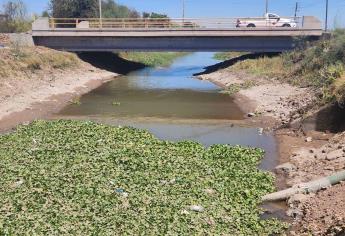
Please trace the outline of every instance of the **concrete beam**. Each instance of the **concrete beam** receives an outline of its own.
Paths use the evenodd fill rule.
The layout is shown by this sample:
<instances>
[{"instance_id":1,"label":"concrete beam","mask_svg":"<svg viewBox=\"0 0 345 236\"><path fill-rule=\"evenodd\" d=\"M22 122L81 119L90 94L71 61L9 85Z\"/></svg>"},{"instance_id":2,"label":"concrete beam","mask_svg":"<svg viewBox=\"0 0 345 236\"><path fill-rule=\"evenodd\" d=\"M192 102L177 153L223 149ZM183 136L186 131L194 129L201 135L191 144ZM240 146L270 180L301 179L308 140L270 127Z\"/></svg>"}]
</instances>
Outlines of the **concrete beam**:
<instances>
[{"instance_id":1,"label":"concrete beam","mask_svg":"<svg viewBox=\"0 0 345 236\"><path fill-rule=\"evenodd\" d=\"M34 38L36 45L44 46L59 50L74 51L222 51L267 52L280 52L294 49L296 47L296 43L293 37L210 37L134 37L101 37L97 36L89 37L73 37L35 36Z\"/></svg>"},{"instance_id":2,"label":"concrete beam","mask_svg":"<svg viewBox=\"0 0 345 236\"><path fill-rule=\"evenodd\" d=\"M234 29L230 30L228 29L220 30L222 29L212 30L208 29L190 30L167 30L159 29L151 30L129 29L122 30L110 29L99 30L93 29L92 30L88 29L63 29L41 30L33 30L32 33L34 37L104 37L244 37L242 36L251 37L278 37L282 36L289 37L312 36L316 36L320 37L323 33L323 31L319 29L304 29L306 30L288 29L280 28L275 30L263 29L251 29L246 28L242 29Z\"/></svg>"}]
</instances>

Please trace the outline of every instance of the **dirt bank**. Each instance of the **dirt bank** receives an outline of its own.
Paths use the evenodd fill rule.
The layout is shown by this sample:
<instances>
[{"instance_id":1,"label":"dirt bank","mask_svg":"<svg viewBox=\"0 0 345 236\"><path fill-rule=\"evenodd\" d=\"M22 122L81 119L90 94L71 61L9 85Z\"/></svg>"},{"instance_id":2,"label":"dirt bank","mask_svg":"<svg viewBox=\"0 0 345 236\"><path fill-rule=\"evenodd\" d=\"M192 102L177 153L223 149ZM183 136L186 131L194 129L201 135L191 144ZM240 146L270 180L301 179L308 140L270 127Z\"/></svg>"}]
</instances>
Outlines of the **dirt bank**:
<instances>
[{"instance_id":1,"label":"dirt bank","mask_svg":"<svg viewBox=\"0 0 345 236\"><path fill-rule=\"evenodd\" d=\"M345 170L345 133L341 133L334 135L329 133L317 132L308 132L308 142L304 141L305 145L300 145L300 147L295 149L289 157L288 162L282 165L288 166L282 172L278 165L277 172L283 175L287 180L287 185L292 186L300 183L307 182L331 175L338 171ZM345 186L343 182L327 189L324 189L316 194L307 194L301 198L297 197L298 201L293 201L289 200L289 205L290 209L288 213L295 220L292 228L296 235L345 235L345 211L343 202L345 198Z\"/></svg>"},{"instance_id":2,"label":"dirt bank","mask_svg":"<svg viewBox=\"0 0 345 236\"><path fill-rule=\"evenodd\" d=\"M103 71L92 67L92 66L85 64L80 68L68 71L55 71L43 77L32 79L14 79L5 80L0 86L0 130L6 130L21 123L26 122L45 117L52 113L57 112L70 102L75 98L101 85L101 84L114 78L116 74L107 71Z\"/></svg>"},{"instance_id":3,"label":"dirt bank","mask_svg":"<svg viewBox=\"0 0 345 236\"><path fill-rule=\"evenodd\" d=\"M211 81L223 87L225 91L230 91L250 117L249 121L259 119L262 123L268 116L275 120L269 124L275 129L279 147L279 156L281 165L277 167L276 174L280 188L283 188L329 175L337 171L345 169L345 133L333 134L337 130L326 126L325 123L335 124L333 117L340 114L332 114L328 111L315 111L315 95L312 90L292 86L273 79L255 77L244 72L232 72L226 68L216 72L199 76L200 79ZM297 196L287 202L290 208L287 214L293 218L293 223L289 234L294 235L345 235L345 211L341 203L345 198L345 185L342 183L331 188L322 190L316 194L311 194L303 196Z\"/></svg>"},{"instance_id":4,"label":"dirt bank","mask_svg":"<svg viewBox=\"0 0 345 236\"><path fill-rule=\"evenodd\" d=\"M345 187L345 183L341 183L329 189L320 192L315 195L313 195L302 201L303 202L301 210L304 212L304 216L301 221L296 222L297 231L292 231L292 235L303 235L307 236L312 235L338 235L340 236L345 235L345 221L344 214L345 210L344 197Z\"/></svg>"},{"instance_id":5,"label":"dirt bank","mask_svg":"<svg viewBox=\"0 0 345 236\"><path fill-rule=\"evenodd\" d=\"M222 87L225 91L230 91L237 101L237 102L245 112L249 113L249 116L266 117L273 117L278 123L276 124L286 124L301 117L302 113L300 111L314 103L314 96L312 91L305 88L300 88L265 78L261 78L250 75L244 72L233 73L225 69L210 74L200 75L199 78L203 80L209 80ZM243 100L248 100L244 104Z\"/></svg>"},{"instance_id":6,"label":"dirt bank","mask_svg":"<svg viewBox=\"0 0 345 236\"><path fill-rule=\"evenodd\" d=\"M12 45L9 35L0 34L0 44L7 46L4 48L0 48L0 107L0 130L7 130L21 123L31 121L35 119L43 118L52 113L57 112L76 97L97 87L118 75L118 74L97 68L79 59L75 55L63 52L59 52L45 48L28 46L23 48L16 45Z\"/></svg>"}]
</instances>

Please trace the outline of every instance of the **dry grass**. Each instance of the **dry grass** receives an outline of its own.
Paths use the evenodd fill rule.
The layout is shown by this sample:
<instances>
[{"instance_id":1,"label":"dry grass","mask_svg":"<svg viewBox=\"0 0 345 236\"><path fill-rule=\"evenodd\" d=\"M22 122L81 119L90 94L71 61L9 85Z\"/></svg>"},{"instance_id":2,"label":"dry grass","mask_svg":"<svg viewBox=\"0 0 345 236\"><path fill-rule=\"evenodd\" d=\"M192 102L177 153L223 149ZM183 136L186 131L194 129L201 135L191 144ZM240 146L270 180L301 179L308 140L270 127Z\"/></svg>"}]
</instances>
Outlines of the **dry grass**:
<instances>
[{"instance_id":1,"label":"dry grass","mask_svg":"<svg viewBox=\"0 0 345 236\"><path fill-rule=\"evenodd\" d=\"M339 104L343 105L345 104L345 100L344 96L345 92L345 74L344 74L334 82L332 90L333 90L333 93L336 99L339 103Z\"/></svg>"},{"instance_id":2,"label":"dry grass","mask_svg":"<svg viewBox=\"0 0 345 236\"><path fill-rule=\"evenodd\" d=\"M218 60L222 60L222 61L231 59L242 56L243 55L248 53L242 52L219 52L221 53L216 53L214 57L214 58Z\"/></svg>"},{"instance_id":3,"label":"dry grass","mask_svg":"<svg viewBox=\"0 0 345 236\"><path fill-rule=\"evenodd\" d=\"M284 75L288 72L289 68L284 64L284 60L280 57L266 57L266 56L261 58L255 59L251 59L240 62L235 64L234 66L230 67L230 69L235 71L242 70L249 72L251 74L259 76L263 76L271 78L272 77L280 77Z\"/></svg>"},{"instance_id":4,"label":"dry grass","mask_svg":"<svg viewBox=\"0 0 345 236\"><path fill-rule=\"evenodd\" d=\"M9 21L0 21L0 32L9 33L14 33L27 32L31 30L32 22L33 21L27 20L13 20Z\"/></svg>"},{"instance_id":5,"label":"dry grass","mask_svg":"<svg viewBox=\"0 0 345 236\"><path fill-rule=\"evenodd\" d=\"M167 66L173 63L173 61L177 58L188 54L184 52L120 52L119 56L130 61L137 62L141 63L147 66L153 67L158 66Z\"/></svg>"},{"instance_id":6,"label":"dry grass","mask_svg":"<svg viewBox=\"0 0 345 236\"><path fill-rule=\"evenodd\" d=\"M29 77L33 74L39 71L45 72L49 72L58 69L64 69L76 67L80 62L76 55L70 53L57 51L39 47L26 47L26 48L16 45L12 44L9 48L0 50L0 78L17 77Z\"/></svg>"},{"instance_id":7,"label":"dry grass","mask_svg":"<svg viewBox=\"0 0 345 236\"><path fill-rule=\"evenodd\" d=\"M307 44L296 50L272 57L263 57L256 59L250 59L237 63L228 69L235 72L241 70L251 74L267 78L278 79L296 86L313 88L317 94L321 104L337 102L345 106L345 29L332 32L330 39L324 39L317 42Z\"/></svg>"}]
</instances>

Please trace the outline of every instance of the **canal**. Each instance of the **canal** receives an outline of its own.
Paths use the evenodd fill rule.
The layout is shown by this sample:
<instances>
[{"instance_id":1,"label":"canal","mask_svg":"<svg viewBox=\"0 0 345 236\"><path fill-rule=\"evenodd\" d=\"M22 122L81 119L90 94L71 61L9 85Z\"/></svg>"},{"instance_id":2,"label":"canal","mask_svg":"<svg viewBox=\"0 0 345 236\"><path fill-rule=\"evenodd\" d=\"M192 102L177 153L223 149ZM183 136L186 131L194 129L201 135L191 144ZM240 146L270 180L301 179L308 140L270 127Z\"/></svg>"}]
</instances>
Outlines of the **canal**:
<instances>
[{"instance_id":1,"label":"canal","mask_svg":"<svg viewBox=\"0 0 345 236\"><path fill-rule=\"evenodd\" d=\"M197 79L192 75L203 71L204 67L218 63L213 57L214 53L197 52L176 59L172 65L162 68L146 68L132 72L126 75L118 77L85 95L78 101L66 107L58 114L56 118L91 120L107 124L129 126L148 130L160 139L173 141L190 140L199 142L206 146L217 144L239 145L262 148L266 151L266 155L261 165L261 169L270 170L277 164L277 149L274 136L270 133L258 133L258 128L245 125L235 125L246 116L240 107L231 96L221 93L221 88L210 82Z\"/></svg>"}]
</instances>

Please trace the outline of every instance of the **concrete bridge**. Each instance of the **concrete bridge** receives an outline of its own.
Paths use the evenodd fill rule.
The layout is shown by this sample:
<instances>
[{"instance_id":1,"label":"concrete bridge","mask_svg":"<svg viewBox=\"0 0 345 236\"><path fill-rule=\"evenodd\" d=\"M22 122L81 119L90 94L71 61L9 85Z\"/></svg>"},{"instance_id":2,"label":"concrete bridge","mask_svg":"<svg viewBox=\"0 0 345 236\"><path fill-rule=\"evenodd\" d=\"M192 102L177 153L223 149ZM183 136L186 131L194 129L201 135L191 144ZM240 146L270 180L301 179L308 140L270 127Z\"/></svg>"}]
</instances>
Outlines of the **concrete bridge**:
<instances>
[{"instance_id":1,"label":"concrete bridge","mask_svg":"<svg viewBox=\"0 0 345 236\"><path fill-rule=\"evenodd\" d=\"M320 38L323 34L320 21L314 17L303 17L299 19L297 28L285 27L279 27L268 26L260 28L236 28L236 18L208 19L88 19L56 19L40 18L33 23L32 33L35 44L40 46L44 46L59 50L74 51L180 51L228 51L261 52L280 52L294 49L302 39L309 40L314 40Z\"/></svg>"}]
</instances>

